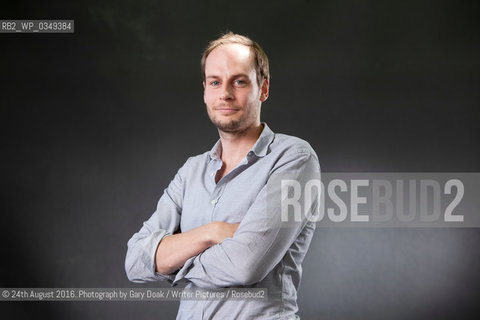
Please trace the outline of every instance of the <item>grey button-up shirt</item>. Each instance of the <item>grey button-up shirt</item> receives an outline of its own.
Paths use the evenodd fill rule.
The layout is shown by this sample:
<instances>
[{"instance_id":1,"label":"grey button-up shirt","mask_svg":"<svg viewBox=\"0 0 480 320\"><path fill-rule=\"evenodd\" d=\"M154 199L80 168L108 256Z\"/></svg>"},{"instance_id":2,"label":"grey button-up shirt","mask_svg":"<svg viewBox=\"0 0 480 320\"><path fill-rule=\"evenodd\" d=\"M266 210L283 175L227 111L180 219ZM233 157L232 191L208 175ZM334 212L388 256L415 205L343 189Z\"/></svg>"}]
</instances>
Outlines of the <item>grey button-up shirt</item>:
<instances>
[{"instance_id":1,"label":"grey button-up shirt","mask_svg":"<svg viewBox=\"0 0 480 320\"><path fill-rule=\"evenodd\" d=\"M188 159L165 190L153 215L129 241L125 265L128 278L135 282L166 280L175 285L181 281L186 282L186 287L217 288L233 287L268 288L268 299L181 301L177 319L296 319L297 306L296 299L302 271L301 265L312 238L316 223L309 220L306 215L289 215L288 223L282 222L285 212L280 209L281 179L297 180L302 187L312 179L320 179L320 169L317 156L308 143L296 137L273 133L264 122L264 128L258 140L243 160L216 184L215 179L216 172L222 167L220 139L209 152ZM222 242L187 260L183 267L170 276L155 272L155 254L157 246L162 239L177 232L183 232L214 221L222 221L240 224L233 237ZM313 197L312 208L318 205L317 197Z\"/></svg>"}]
</instances>

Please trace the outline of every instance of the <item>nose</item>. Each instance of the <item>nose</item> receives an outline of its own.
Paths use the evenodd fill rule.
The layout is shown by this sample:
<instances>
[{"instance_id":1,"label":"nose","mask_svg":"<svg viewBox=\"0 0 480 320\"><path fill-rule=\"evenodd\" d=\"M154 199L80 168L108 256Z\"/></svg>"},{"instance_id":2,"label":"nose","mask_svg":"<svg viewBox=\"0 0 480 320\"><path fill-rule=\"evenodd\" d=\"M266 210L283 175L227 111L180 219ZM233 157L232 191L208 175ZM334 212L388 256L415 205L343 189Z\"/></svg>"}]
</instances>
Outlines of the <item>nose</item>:
<instances>
[{"instance_id":1,"label":"nose","mask_svg":"<svg viewBox=\"0 0 480 320\"><path fill-rule=\"evenodd\" d=\"M225 100L233 100L234 96L232 90L233 90L232 86L228 83L224 83L222 87L222 91L220 97L220 99Z\"/></svg>"}]
</instances>

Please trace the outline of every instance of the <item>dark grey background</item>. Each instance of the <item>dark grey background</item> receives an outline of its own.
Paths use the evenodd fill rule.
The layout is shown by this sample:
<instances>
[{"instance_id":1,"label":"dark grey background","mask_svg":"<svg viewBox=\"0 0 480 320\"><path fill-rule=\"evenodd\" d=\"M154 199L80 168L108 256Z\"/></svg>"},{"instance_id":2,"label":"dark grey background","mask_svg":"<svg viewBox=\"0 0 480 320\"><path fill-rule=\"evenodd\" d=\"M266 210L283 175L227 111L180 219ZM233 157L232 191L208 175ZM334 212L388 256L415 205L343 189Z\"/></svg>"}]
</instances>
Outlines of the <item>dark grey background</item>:
<instances>
[{"instance_id":1,"label":"dark grey background","mask_svg":"<svg viewBox=\"0 0 480 320\"><path fill-rule=\"evenodd\" d=\"M272 64L271 96L263 107L262 118L274 130L307 139L318 153L323 171L394 171L465 172L480 171L478 139L479 70L479 1L188 1L57 1L35 4L9 3L0 6L0 19L75 19L75 34L0 34L1 178L1 239L0 287L131 287L123 268L127 240L152 213L164 188L187 157L209 150L218 137L204 110L199 62L200 52L207 42L226 29L251 36L263 46ZM480 229L372 229L328 228L318 229L304 264L304 276L299 296L300 316L305 319L472 319L479 311ZM51 319L172 319L176 313L177 303L103 302L0 303L0 313L19 320L44 315Z\"/></svg>"}]
</instances>

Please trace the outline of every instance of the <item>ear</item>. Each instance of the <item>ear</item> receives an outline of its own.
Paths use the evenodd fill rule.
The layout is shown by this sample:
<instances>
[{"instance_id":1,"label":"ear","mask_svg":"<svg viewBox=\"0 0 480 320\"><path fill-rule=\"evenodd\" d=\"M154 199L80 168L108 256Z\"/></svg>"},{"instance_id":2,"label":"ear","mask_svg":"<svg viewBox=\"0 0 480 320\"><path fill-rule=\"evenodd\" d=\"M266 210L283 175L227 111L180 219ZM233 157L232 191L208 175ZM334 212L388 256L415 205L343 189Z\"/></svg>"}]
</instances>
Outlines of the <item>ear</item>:
<instances>
[{"instance_id":1,"label":"ear","mask_svg":"<svg viewBox=\"0 0 480 320\"><path fill-rule=\"evenodd\" d=\"M204 92L203 97L205 105L206 104L205 89L205 85L206 87L205 81L201 82L203 83Z\"/></svg>"},{"instance_id":2,"label":"ear","mask_svg":"<svg viewBox=\"0 0 480 320\"><path fill-rule=\"evenodd\" d=\"M263 102L268 99L269 93L269 81L268 79L264 79L262 85L261 90L260 101Z\"/></svg>"}]
</instances>

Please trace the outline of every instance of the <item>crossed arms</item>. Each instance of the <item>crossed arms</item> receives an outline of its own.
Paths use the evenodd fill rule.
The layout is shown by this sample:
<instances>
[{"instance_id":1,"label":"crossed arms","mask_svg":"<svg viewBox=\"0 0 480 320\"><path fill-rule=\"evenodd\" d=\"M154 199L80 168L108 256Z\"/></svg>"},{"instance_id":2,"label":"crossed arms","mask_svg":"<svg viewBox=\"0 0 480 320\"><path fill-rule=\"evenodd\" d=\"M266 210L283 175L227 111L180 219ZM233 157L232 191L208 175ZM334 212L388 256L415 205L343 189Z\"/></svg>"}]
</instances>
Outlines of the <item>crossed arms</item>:
<instances>
[{"instance_id":1,"label":"crossed arms","mask_svg":"<svg viewBox=\"0 0 480 320\"><path fill-rule=\"evenodd\" d=\"M282 259L307 224L307 219L303 218L299 221L293 221L286 226L282 224L280 217L281 212L280 201L281 187L279 183L266 184L259 192L240 223L212 222L182 233L175 233L180 223L185 173L181 168L160 200L155 213L129 241L125 266L128 278L135 282L155 281L165 279L175 283L183 278L200 287L224 287L253 284L262 280ZM313 176L309 173L320 173L317 157L309 151L293 149L280 159L277 165L271 172L270 178L286 174L302 183ZM278 196L278 205L272 206L272 195Z\"/></svg>"},{"instance_id":2,"label":"crossed arms","mask_svg":"<svg viewBox=\"0 0 480 320\"><path fill-rule=\"evenodd\" d=\"M199 254L212 246L220 243L227 238L232 238L235 232L238 227L239 223L234 224L220 221L216 221L185 232L165 237L159 244L156 251L155 258L156 272L167 275L172 273L182 267L188 259Z\"/></svg>"}]
</instances>

